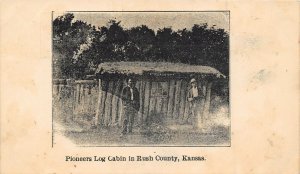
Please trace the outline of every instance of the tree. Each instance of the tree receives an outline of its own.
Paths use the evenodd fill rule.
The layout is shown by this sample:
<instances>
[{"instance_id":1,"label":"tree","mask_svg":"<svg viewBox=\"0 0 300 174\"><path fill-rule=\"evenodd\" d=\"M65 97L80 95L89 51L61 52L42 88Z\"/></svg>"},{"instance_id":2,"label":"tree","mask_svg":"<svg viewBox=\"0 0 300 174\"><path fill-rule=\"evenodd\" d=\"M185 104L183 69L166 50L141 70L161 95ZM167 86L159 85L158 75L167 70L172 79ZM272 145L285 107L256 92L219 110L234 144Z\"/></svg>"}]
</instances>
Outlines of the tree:
<instances>
[{"instance_id":1,"label":"tree","mask_svg":"<svg viewBox=\"0 0 300 174\"><path fill-rule=\"evenodd\" d=\"M174 31L169 26L158 30L156 34L153 30L144 25L133 27L125 30L121 25L121 21L109 20L106 26L96 27L81 21L74 21L74 14L66 14L56 18L53 22L53 59L54 77L67 78L71 77L78 78L82 78L88 74L93 74L98 64L110 61L159 61L178 62L196 65L205 65L213 67L217 69L227 76L229 73L229 34L222 29L217 29L213 26L209 28L207 24L195 24L190 30L186 29Z\"/></svg>"},{"instance_id":2,"label":"tree","mask_svg":"<svg viewBox=\"0 0 300 174\"><path fill-rule=\"evenodd\" d=\"M128 43L128 35L126 31L120 26L120 22L116 22L115 20L110 20L108 23L108 27L103 26L98 28L99 29L93 29L92 34L92 41L90 46L89 49L84 51L81 55L82 59L84 59L91 63L91 64L96 65L101 63L105 61L122 61L126 57L125 50L126 47Z\"/></svg>"},{"instance_id":3,"label":"tree","mask_svg":"<svg viewBox=\"0 0 300 174\"><path fill-rule=\"evenodd\" d=\"M80 49L83 44L88 44L88 38L90 35L92 29L91 25L86 23L87 22L79 21L72 22L74 18L73 14L68 13L58 17L53 21L53 78L69 78L78 76L82 70L86 66L86 62L82 64L82 60L77 60L76 54L82 49Z\"/></svg>"},{"instance_id":4,"label":"tree","mask_svg":"<svg viewBox=\"0 0 300 174\"><path fill-rule=\"evenodd\" d=\"M157 52L157 60L160 61L179 62L180 62L180 60L177 54L178 52L178 47L180 36L178 33L173 31L172 28L164 28L158 30L156 36L157 40L156 44Z\"/></svg>"},{"instance_id":5,"label":"tree","mask_svg":"<svg viewBox=\"0 0 300 174\"><path fill-rule=\"evenodd\" d=\"M126 56L128 60L135 61L149 61L153 59L154 59L155 55L155 48L154 48L156 40L155 36L155 32L151 29L149 29L146 25L142 25L140 26L131 28L128 32L128 37L129 35L127 46L125 52L126 52Z\"/></svg>"}]
</instances>

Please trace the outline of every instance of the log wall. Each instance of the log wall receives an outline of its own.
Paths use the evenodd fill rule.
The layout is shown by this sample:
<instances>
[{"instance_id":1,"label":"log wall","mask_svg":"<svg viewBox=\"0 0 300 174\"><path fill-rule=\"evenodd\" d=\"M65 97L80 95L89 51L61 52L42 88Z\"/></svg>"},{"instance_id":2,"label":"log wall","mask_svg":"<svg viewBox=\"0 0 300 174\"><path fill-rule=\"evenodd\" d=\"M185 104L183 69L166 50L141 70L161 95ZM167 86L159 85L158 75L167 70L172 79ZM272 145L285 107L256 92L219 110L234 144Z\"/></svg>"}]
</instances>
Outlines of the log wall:
<instances>
[{"instance_id":1,"label":"log wall","mask_svg":"<svg viewBox=\"0 0 300 174\"><path fill-rule=\"evenodd\" d=\"M88 124L93 124L91 123L96 121L94 121L94 117L96 114L96 110L99 94L99 89L97 81L91 80L80 80L76 81L60 80L54 80L53 85L52 91L53 97L53 111L55 116L60 118L54 118L61 120L71 120L80 122L84 122Z\"/></svg>"},{"instance_id":2,"label":"log wall","mask_svg":"<svg viewBox=\"0 0 300 174\"><path fill-rule=\"evenodd\" d=\"M162 119L165 120L173 120L179 122L184 122L189 117L190 113L190 105L187 99L187 95L189 87L189 84L187 80L180 79L178 80L171 80L161 81L141 80L136 82L136 86L140 93L140 109L138 115L136 119L135 124L142 124L153 121ZM100 100L97 105L97 113L95 121L95 124L105 126L115 125L122 126L123 120L122 104L121 95L122 89L125 85L125 80L115 80L107 81L99 80L99 83L103 83L108 84L108 86L102 85L102 89L99 93L98 97ZM209 102L205 102L206 110L209 106ZM209 96L206 98L210 100Z\"/></svg>"},{"instance_id":3,"label":"log wall","mask_svg":"<svg viewBox=\"0 0 300 174\"><path fill-rule=\"evenodd\" d=\"M54 101L63 100L61 109L64 109L68 111L71 119L79 121L85 120L92 124L105 127L112 126L122 126L124 118L123 114L122 101L120 97L122 90L126 83L124 79L109 79L92 80L81 80L70 83L53 83L53 93ZM189 87L188 79L183 79L155 80L144 79L137 81L136 86L140 93L140 108L135 124L145 124L157 121L165 120L172 120L176 122L184 122L189 118L190 112L190 106L187 100L187 95ZM208 117L208 113L210 104L210 94L212 83L203 82L201 85L206 95L202 110L205 117ZM65 102L69 106L63 106Z\"/></svg>"}]
</instances>

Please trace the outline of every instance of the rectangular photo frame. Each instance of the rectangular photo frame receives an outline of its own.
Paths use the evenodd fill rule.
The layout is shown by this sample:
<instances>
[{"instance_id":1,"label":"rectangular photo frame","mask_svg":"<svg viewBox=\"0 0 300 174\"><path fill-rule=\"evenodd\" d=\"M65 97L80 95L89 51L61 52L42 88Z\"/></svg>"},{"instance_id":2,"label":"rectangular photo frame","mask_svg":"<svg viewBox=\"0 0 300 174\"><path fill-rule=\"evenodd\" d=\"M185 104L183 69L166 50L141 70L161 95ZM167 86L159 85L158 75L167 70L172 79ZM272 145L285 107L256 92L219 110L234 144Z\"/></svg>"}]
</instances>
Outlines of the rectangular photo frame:
<instances>
[{"instance_id":1,"label":"rectangular photo frame","mask_svg":"<svg viewBox=\"0 0 300 174\"><path fill-rule=\"evenodd\" d=\"M67 139L77 146L86 147L201 147L231 147L230 90L230 39L230 11L69 11L64 13L52 12L52 148L60 139Z\"/></svg>"}]
</instances>

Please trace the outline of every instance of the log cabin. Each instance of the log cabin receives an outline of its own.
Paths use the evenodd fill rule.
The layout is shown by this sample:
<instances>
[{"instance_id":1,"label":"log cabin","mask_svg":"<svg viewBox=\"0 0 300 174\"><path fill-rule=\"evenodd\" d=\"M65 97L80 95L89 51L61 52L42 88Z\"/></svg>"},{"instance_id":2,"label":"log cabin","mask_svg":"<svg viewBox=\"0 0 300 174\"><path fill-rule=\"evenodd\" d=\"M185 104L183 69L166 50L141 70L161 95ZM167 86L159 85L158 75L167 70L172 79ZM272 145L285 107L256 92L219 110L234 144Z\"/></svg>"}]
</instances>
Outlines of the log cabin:
<instances>
[{"instance_id":1,"label":"log cabin","mask_svg":"<svg viewBox=\"0 0 300 174\"><path fill-rule=\"evenodd\" d=\"M98 81L98 93L96 107L95 122L94 124L98 126L121 126L123 121L121 93L123 88L126 84L126 79L129 77L134 79L135 85L139 91L140 95L140 108L138 112L138 118L135 119L135 124L144 124L160 118L169 122L180 122L185 120L189 116L190 112L189 102L187 100L187 95L189 87L189 82L191 78L196 78L198 82L198 86L202 88L205 94L205 98L203 102L203 113L205 117L208 117L211 97L211 90L213 82L219 78L226 78L224 75L214 68L207 66L191 65L179 63L161 62L107 62L99 64L95 74Z\"/></svg>"}]
</instances>

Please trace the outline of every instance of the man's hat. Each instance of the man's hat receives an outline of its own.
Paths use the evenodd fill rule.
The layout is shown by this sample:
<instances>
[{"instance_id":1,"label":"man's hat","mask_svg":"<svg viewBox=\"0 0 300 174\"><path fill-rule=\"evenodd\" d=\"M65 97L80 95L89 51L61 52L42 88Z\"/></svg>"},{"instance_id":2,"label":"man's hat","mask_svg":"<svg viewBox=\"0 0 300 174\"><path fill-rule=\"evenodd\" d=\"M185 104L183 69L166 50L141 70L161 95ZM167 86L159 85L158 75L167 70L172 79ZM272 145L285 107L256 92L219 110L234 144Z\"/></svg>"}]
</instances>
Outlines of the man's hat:
<instances>
[{"instance_id":1,"label":"man's hat","mask_svg":"<svg viewBox=\"0 0 300 174\"><path fill-rule=\"evenodd\" d=\"M196 79L194 78L192 78L190 82L191 83L196 82Z\"/></svg>"}]
</instances>

